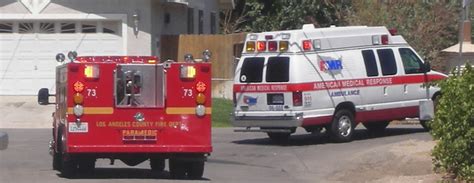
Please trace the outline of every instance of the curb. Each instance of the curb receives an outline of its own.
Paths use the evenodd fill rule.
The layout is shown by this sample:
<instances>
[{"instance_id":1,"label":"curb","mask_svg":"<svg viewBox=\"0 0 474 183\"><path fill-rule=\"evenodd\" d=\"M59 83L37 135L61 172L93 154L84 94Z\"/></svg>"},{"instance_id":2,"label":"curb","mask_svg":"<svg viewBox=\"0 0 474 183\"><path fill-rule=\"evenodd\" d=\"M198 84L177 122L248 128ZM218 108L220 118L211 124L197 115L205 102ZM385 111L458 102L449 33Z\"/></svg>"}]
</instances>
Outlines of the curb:
<instances>
[{"instance_id":1,"label":"curb","mask_svg":"<svg viewBox=\"0 0 474 183\"><path fill-rule=\"evenodd\" d=\"M8 134L3 132L0 132L0 150L4 150L8 148Z\"/></svg>"}]
</instances>

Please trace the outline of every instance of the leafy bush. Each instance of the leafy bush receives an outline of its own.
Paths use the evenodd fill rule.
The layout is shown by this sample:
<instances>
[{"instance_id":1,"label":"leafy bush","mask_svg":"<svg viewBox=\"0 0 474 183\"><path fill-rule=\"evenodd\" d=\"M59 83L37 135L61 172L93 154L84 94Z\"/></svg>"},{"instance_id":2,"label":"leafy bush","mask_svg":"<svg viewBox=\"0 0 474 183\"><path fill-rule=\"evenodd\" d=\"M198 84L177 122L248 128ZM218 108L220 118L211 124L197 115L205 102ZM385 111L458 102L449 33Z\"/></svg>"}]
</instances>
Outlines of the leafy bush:
<instances>
[{"instance_id":1,"label":"leafy bush","mask_svg":"<svg viewBox=\"0 0 474 183\"><path fill-rule=\"evenodd\" d=\"M433 151L434 163L436 167L451 173L460 178L469 181L474 181L474 70L468 65L460 77L451 77L438 83L441 88L442 96L438 102L436 109L437 109L435 118L431 125L432 130L431 133L438 142Z\"/></svg>"}]
</instances>

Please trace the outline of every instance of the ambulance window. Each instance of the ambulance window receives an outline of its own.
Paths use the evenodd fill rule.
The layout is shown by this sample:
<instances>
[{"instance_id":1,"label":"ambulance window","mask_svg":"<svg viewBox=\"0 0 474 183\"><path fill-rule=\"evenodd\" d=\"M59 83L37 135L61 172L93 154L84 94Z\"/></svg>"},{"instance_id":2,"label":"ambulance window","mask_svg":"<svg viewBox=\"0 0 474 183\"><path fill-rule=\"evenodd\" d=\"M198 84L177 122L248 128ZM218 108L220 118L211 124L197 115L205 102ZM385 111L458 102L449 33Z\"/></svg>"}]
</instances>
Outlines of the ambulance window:
<instances>
[{"instance_id":1,"label":"ambulance window","mask_svg":"<svg viewBox=\"0 0 474 183\"><path fill-rule=\"evenodd\" d=\"M242 66L240 74L240 82L246 82L244 83L253 82L262 82L262 76L264 64L264 58L260 57L254 57L250 58L246 58L243 63Z\"/></svg>"},{"instance_id":2,"label":"ambulance window","mask_svg":"<svg viewBox=\"0 0 474 183\"><path fill-rule=\"evenodd\" d=\"M397 68L396 63L392 49L379 49L377 51L380 63L381 63L382 73L384 76L387 75L393 75L397 73Z\"/></svg>"},{"instance_id":3,"label":"ambulance window","mask_svg":"<svg viewBox=\"0 0 474 183\"><path fill-rule=\"evenodd\" d=\"M376 61L374 53L372 50L362 50L362 54L363 56L366 69L367 76L378 76L378 70Z\"/></svg>"},{"instance_id":4,"label":"ambulance window","mask_svg":"<svg viewBox=\"0 0 474 183\"><path fill-rule=\"evenodd\" d=\"M422 69L421 68L422 62L412 50L407 48L400 48L399 50L402 60L404 67L405 73L408 74L418 73L422 73Z\"/></svg>"},{"instance_id":5,"label":"ambulance window","mask_svg":"<svg viewBox=\"0 0 474 183\"><path fill-rule=\"evenodd\" d=\"M289 58L287 57L270 57L268 60L267 64L266 77L266 81L269 82L288 82L289 80Z\"/></svg>"}]
</instances>

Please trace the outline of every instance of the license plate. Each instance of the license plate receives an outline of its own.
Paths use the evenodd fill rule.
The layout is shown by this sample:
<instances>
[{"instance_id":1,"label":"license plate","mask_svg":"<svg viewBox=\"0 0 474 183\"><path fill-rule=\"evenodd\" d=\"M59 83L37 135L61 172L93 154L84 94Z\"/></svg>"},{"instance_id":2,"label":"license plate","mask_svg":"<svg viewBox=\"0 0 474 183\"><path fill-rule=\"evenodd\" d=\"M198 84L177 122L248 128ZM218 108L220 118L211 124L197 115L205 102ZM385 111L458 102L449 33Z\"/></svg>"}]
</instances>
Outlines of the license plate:
<instances>
[{"instance_id":1,"label":"license plate","mask_svg":"<svg viewBox=\"0 0 474 183\"><path fill-rule=\"evenodd\" d=\"M88 131L88 123L86 122L82 122L78 123L74 122L69 122L68 127L68 131L72 133L87 133Z\"/></svg>"},{"instance_id":2,"label":"license plate","mask_svg":"<svg viewBox=\"0 0 474 183\"><path fill-rule=\"evenodd\" d=\"M283 111L284 107L283 105L270 105L268 106L270 111Z\"/></svg>"},{"instance_id":3,"label":"license plate","mask_svg":"<svg viewBox=\"0 0 474 183\"><path fill-rule=\"evenodd\" d=\"M284 95L282 94L267 94L267 105L284 105Z\"/></svg>"}]
</instances>

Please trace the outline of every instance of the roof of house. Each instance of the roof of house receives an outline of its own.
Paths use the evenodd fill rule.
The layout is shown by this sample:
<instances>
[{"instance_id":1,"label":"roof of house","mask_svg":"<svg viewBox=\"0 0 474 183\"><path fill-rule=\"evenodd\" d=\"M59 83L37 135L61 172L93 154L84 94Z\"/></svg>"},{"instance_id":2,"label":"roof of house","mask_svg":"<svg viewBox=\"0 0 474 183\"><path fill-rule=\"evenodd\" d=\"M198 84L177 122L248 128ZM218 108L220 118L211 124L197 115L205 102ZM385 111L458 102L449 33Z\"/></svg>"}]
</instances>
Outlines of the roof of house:
<instances>
[{"instance_id":1,"label":"roof of house","mask_svg":"<svg viewBox=\"0 0 474 183\"><path fill-rule=\"evenodd\" d=\"M474 44L470 43L472 42L468 42L464 41L462 45L462 52L465 53L474 53ZM443 50L442 51L442 52L457 53L459 52L460 44L456 44Z\"/></svg>"}]
</instances>

